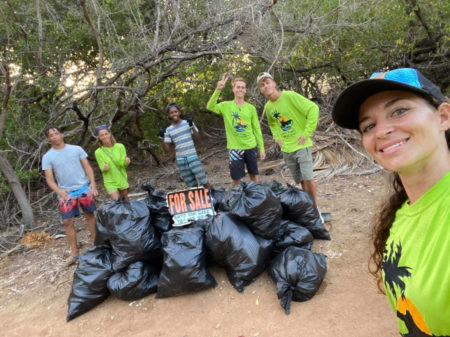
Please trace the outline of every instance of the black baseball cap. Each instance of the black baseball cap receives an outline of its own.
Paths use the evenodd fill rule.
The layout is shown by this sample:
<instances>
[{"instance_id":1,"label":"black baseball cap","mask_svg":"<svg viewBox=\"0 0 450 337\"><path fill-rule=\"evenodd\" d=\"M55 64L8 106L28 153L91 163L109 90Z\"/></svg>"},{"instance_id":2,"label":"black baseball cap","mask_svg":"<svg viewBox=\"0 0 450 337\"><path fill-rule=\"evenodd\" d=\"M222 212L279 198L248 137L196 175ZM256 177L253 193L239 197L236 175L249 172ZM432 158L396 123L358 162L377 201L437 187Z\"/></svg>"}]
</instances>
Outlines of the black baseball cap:
<instances>
[{"instance_id":1,"label":"black baseball cap","mask_svg":"<svg viewBox=\"0 0 450 337\"><path fill-rule=\"evenodd\" d=\"M174 107L181 112L181 108L177 103L173 102L172 102L168 104L166 108L166 113L168 113L170 109L170 108Z\"/></svg>"},{"instance_id":2,"label":"black baseball cap","mask_svg":"<svg viewBox=\"0 0 450 337\"><path fill-rule=\"evenodd\" d=\"M355 83L346 88L338 97L333 107L332 113L332 117L335 123L343 128L354 129L359 129L359 123L358 119L359 109L366 99L375 94L383 91L396 90L404 90L413 92L423 96L431 97L440 103L445 102L445 98L437 86L436 86L421 73L417 70L412 68L400 68L385 72L377 72L371 75L369 79L362 80Z\"/></svg>"}]
</instances>

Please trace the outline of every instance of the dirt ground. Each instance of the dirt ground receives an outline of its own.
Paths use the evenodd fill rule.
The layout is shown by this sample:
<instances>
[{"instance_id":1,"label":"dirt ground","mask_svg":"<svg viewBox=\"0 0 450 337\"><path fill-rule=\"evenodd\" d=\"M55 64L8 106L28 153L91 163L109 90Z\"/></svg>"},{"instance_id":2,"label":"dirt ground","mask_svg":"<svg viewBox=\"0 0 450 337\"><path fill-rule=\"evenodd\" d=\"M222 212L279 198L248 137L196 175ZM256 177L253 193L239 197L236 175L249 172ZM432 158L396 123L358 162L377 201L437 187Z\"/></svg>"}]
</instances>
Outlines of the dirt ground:
<instances>
[{"instance_id":1,"label":"dirt ground","mask_svg":"<svg viewBox=\"0 0 450 337\"><path fill-rule=\"evenodd\" d=\"M387 180L382 172L363 176L342 176L318 181L319 203L322 210L332 214L331 241L316 240L311 250L327 254L328 272L318 293L308 302L292 302L290 315L285 314L277 298L275 285L266 272L240 294L231 286L223 269L216 267L210 271L219 285L214 289L172 298L156 299L154 293L138 301L128 302L110 296L106 301L83 315L67 323L67 300L70 293L75 266L67 268L62 263L69 254L65 238L55 239L52 232L50 238L43 237L39 246L25 247L0 261L0 336L94 336L99 337L130 336L211 337L215 336L240 337L286 337L303 336L318 337L322 336L347 337L385 337L398 336L395 317L384 295L379 293L374 280L368 272L367 262L371 248L369 244L370 230L370 220L386 192ZM162 175L159 171L142 167L134 167L135 178L131 192L140 192L139 185L145 182L152 182L157 188L172 189L181 186L173 164L169 164L164 170L173 173ZM214 155L204 161L208 176L215 187L230 187L227 165L223 165L226 156L225 151ZM264 167L271 166L269 161L261 164L261 181L268 182L275 180L285 183L290 181L289 176L277 174L279 168L265 171ZM87 230L82 219L78 219L76 225L83 252L90 246ZM64 230L56 224L61 220L56 216L54 221L61 234Z\"/></svg>"}]
</instances>

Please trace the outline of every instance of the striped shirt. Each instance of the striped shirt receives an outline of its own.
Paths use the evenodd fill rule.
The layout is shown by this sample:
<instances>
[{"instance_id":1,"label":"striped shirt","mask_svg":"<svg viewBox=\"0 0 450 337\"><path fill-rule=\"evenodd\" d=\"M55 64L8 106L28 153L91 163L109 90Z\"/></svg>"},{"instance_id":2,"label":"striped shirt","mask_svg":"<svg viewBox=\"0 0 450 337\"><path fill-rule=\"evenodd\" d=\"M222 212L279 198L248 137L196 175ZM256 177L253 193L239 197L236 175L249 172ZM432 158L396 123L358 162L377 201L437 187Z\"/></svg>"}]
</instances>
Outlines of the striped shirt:
<instances>
[{"instance_id":1,"label":"striped shirt","mask_svg":"<svg viewBox=\"0 0 450 337\"><path fill-rule=\"evenodd\" d=\"M181 120L180 124L169 126L166 130L164 137L164 143L172 143L175 145L176 155L177 158L189 157L190 156L197 155L192 137L192 132L190 126L186 120ZM193 124L194 128L198 133L198 129L195 124Z\"/></svg>"}]
</instances>

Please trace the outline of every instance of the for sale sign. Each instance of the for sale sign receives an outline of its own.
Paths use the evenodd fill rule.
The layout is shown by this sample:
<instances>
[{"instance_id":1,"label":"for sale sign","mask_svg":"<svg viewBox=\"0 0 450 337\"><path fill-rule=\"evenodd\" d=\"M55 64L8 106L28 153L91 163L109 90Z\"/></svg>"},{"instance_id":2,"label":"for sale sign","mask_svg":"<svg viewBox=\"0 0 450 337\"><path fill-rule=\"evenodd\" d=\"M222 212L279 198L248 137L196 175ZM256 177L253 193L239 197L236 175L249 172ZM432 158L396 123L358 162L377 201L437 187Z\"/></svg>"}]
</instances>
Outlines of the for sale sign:
<instances>
[{"instance_id":1,"label":"for sale sign","mask_svg":"<svg viewBox=\"0 0 450 337\"><path fill-rule=\"evenodd\" d=\"M196 188L169 193L167 196L167 200L169 212L172 216L174 222L173 226L182 226L197 220L204 219L215 214L209 190L206 188L200 187L202 188Z\"/></svg>"}]
</instances>

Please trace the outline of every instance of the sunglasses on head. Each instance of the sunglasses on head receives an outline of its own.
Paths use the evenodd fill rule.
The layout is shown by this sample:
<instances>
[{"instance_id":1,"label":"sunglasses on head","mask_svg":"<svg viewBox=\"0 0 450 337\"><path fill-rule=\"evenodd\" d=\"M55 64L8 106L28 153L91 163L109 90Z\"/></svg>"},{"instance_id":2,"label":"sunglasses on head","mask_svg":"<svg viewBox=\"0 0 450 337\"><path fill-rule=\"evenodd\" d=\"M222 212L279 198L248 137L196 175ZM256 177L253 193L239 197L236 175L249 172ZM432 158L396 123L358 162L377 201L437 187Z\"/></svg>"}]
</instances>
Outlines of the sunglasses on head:
<instances>
[{"instance_id":1,"label":"sunglasses on head","mask_svg":"<svg viewBox=\"0 0 450 337\"><path fill-rule=\"evenodd\" d=\"M108 130L109 132L109 129L107 125L105 124L106 125L101 125L97 127L96 127L95 131L95 135L98 136L98 133L102 130Z\"/></svg>"}]
</instances>

